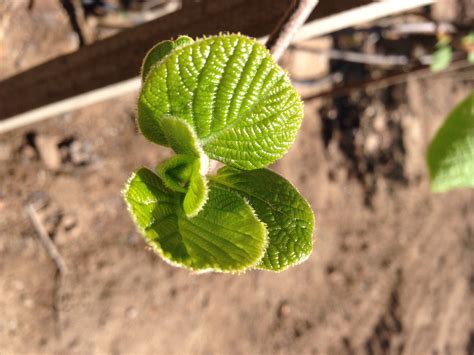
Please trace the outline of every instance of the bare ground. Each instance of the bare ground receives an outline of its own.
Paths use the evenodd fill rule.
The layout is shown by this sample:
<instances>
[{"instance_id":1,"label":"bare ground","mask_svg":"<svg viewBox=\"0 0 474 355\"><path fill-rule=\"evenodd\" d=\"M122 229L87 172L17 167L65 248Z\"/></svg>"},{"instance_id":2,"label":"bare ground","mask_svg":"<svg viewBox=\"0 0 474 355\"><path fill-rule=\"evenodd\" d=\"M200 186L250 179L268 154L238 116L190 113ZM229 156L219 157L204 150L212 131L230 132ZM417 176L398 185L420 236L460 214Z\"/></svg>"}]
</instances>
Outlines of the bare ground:
<instances>
[{"instance_id":1,"label":"bare ground","mask_svg":"<svg viewBox=\"0 0 474 355\"><path fill-rule=\"evenodd\" d=\"M288 155L273 167L296 185L311 204L316 215L315 251L306 263L279 274L254 271L238 276L218 274L195 275L168 265L150 251L135 230L119 194L131 171L143 165L151 166L170 153L145 141L137 132L134 122L134 96L122 97L0 136L0 353L117 354L474 354L474 191L468 190L433 195L429 189L423 157L427 144L447 113L472 87L473 82L442 75L434 79L410 81L399 89L401 97L389 108L376 94L359 113L361 122L353 129L355 157L346 156L343 129L327 135L324 117L329 101L306 102L306 117L297 141ZM57 29L68 25L53 5L38 9L33 16L25 12L18 0L12 8L0 3L6 10L1 16L4 48L0 54L3 77L70 49L72 39L55 31L51 39L41 20ZM40 243L25 209L33 203L68 266L67 274L59 278L53 263ZM60 165L46 158L47 141L58 150ZM18 52L27 42L32 53L18 58ZM394 166L400 166L401 174L389 175ZM46 38L41 42L40 29L44 30ZM391 149L401 156L385 153ZM366 203L369 185L370 203Z\"/></svg>"}]
</instances>

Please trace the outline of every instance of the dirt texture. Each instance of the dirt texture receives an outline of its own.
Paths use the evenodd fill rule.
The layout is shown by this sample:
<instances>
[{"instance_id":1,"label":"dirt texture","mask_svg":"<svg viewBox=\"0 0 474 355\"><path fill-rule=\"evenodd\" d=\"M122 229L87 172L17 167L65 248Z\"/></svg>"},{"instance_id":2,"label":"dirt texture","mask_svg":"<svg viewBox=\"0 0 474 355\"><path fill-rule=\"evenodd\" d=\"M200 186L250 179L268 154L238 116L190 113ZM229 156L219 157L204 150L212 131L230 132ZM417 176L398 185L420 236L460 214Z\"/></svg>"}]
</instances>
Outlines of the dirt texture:
<instances>
[{"instance_id":1,"label":"dirt texture","mask_svg":"<svg viewBox=\"0 0 474 355\"><path fill-rule=\"evenodd\" d=\"M413 80L383 91L357 93L348 97L305 102L305 118L296 142L287 155L272 168L290 180L311 203L316 216L315 249L308 261L283 273L252 271L238 276L219 274L198 275L167 265L147 247L133 225L120 193L131 172L141 166L152 167L171 153L148 142L138 133L135 123L135 95L125 96L54 118L0 136L0 354L345 354L474 355L474 190L465 190L439 194L430 193L424 156L428 143L450 109L474 88L472 70L460 75L441 75L425 80ZM77 45L57 1L42 0L28 13L26 0L0 1L0 79L72 49ZM319 57L288 54L284 64L293 76L325 74L334 65ZM28 212L28 206L34 208L65 262L68 271L61 275L41 244ZM472 2L442 2L456 17L461 7L473 11ZM315 44L327 46L334 42L325 38Z\"/></svg>"}]
</instances>

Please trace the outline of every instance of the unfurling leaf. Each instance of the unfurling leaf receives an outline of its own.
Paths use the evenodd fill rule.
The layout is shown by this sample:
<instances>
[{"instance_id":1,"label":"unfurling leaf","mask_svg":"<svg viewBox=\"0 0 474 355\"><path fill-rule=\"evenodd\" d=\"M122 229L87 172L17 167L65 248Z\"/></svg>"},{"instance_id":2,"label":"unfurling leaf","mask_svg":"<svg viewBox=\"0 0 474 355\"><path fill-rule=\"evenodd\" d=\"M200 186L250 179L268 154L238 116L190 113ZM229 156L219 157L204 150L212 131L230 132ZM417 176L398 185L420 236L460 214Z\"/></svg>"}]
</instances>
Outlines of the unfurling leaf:
<instances>
[{"instance_id":1,"label":"unfurling leaf","mask_svg":"<svg viewBox=\"0 0 474 355\"><path fill-rule=\"evenodd\" d=\"M286 179L267 169L262 169L250 171L243 171L228 167L223 167L211 180L214 184L235 192L246 199L255 211L259 219L267 226L269 243L262 261L258 264L257 268L275 271L281 271L291 266L302 262L309 256L312 250L312 235L314 224L314 219L312 211L309 205L295 188Z\"/></svg>"},{"instance_id":2,"label":"unfurling leaf","mask_svg":"<svg viewBox=\"0 0 474 355\"><path fill-rule=\"evenodd\" d=\"M182 208L182 194L170 191L163 184L159 177L149 170L141 169L132 175L124 191L124 196L131 214L150 245L169 263L198 271L209 271L241 272L259 262L264 255L266 240L266 232L264 224L258 220L253 210L243 198L218 186L211 186L209 194L209 201L197 216L190 218L186 216Z\"/></svg>"},{"instance_id":3,"label":"unfurling leaf","mask_svg":"<svg viewBox=\"0 0 474 355\"><path fill-rule=\"evenodd\" d=\"M199 213L206 203L208 198L208 181L206 177L201 174L201 169L200 160L196 160L194 163L194 168L191 175L188 187L188 190L185 196L183 203L183 208L185 212L188 217L194 217Z\"/></svg>"},{"instance_id":4,"label":"unfurling leaf","mask_svg":"<svg viewBox=\"0 0 474 355\"><path fill-rule=\"evenodd\" d=\"M256 41L240 35L223 35L187 43L172 50L151 66L141 91L138 106L138 122L142 132L150 141L167 146L171 145L164 131L162 120L167 114L187 122L196 134L205 153L210 157L232 166L244 169L253 169L263 167L275 161L285 154L294 140L303 115L302 104L298 94L292 86L285 72L275 63L267 49Z\"/></svg>"},{"instance_id":5,"label":"unfurling leaf","mask_svg":"<svg viewBox=\"0 0 474 355\"><path fill-rule=\"evenodd\" d=\"M470 92L472 93L454 109L450 114L435 136L428 149L427 158L431 181L431 186L434 191L441 192L456 188L467 187L474 187L474 92Z\"/></svg>"},{"instance_id":6,"label":"unfurling leaf","mask_svg":"<svg viewBox=\"0 0 474 355\"><path fill-rule=\"evenodd\" d=\"M208 187L207 178L201 174L202 170L202 160L193 156L183 155L175 155L157 166L156 170L158 175L161 179L165 187L175 192L184 193L183 207L184 211L189 218L197 215L207 201L208 193Z\"/></svg>"}]
</instances>

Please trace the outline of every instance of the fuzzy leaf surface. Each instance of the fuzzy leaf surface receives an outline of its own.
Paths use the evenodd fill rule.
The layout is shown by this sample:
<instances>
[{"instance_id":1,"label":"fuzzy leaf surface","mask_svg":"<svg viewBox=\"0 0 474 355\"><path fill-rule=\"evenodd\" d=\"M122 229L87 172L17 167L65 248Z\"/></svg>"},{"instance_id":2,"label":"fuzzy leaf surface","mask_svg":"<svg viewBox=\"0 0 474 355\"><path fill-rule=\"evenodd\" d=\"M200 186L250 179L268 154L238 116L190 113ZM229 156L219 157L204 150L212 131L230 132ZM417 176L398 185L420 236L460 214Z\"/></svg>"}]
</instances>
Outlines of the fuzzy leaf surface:
<instances>
[{"instance_id":1,"label":"fuzzy leaf surface","mask_svg":"<svg viewBox=\"0 0 474 355\"><path fill-rule=\"evenodd\" d=\"M474 187L474 92L470 92L472 93L454 109L449 115L433 139L428 149L427 158L432 190L438 192L445 191L456 188L469 187Z\"/></svg>"},{"instance_id":2,"label":"fuzzy leaf surface","mask_svg":"<svg viewBox=\"0 0 474 355\"><path fill-rule=\"evenodd\" d=\"M285 72L275 63L267 49L256 41L240 35L223 35L199 40L173 50L160 61L153 65L143 85L138 104L138 123L143 134L151 141L167 146L171 144L163 131L162 117L169 115L179 118L187 122L196 134L205 153L210 157L232 166L247 170L263 167L275 161L285 154L293 142L303 116L302 103L298 94L291 84Z\"/></svg>"},{"instance_id":3,"label":"fuzzy leaf surface","mask_svg":"<svg viewBox=\"0 0 474 355\"><path fill-rule=\"evenodd\" d=\"M166 260L172 264L193 270L202 271L210 270L228 272L240 272L258 263L264 254L266 239L266 230L264 224L259 221L252 209L243 198L218 186L210 185L209 200L201 211L196 217L190 218L186 216L182 208L182 194L170 191L164 186L159 177L149 170L143 168L134 173L128 183L124 192L124 197L132 217L150 245Z\"/></svg>"},{"instance_id":4,"label":"fuzzy leaf surface","mask_svg":"<svg viewBox=\"0 0 474 355\"><path fill-rule=\"evenodd\" d=\"M267 169L261 169L249 171L244 171L228 167L224 167L219 170L217 175L212 178L213 183L235 192L246 199L256 212L258 217L267 226L269 243L264 256L257 268L274 271L281 271L305 260L312 253L312 236L314 225L314 217L310 206L290 182L277 174Z\"/></svg>"},{"instance_id":5,"label":"fuzzy leaf surface","mask_svg":"<svg viewBox=\"0 0 474 355\"><path fill-rule=\"evenodd\" d=\"M178 154L165 161L161 163L157 166L156 171L158 175L161 179L164 185L170 190L183 193L187 192L186 184L190 181L195 165L196 158L192 156Z\"/></svg>"},{"instance_id":6,"label":"fuzzy leaf surface","mask_svg":"<svg viewBox=\"0 0 474 355\"><path fill-rule=\"evenodd\" d=\"M203 153L199 140L190 124L183 120L169 115L164 115L160 120L161 126L169 146L177 153L180 154L192 155L198 157L202 155Z\"/></svg>"},{"instance_id":7,"label":"fuzzy leaf surface","mask_svg":"<svg viewBox=\"0 0 474 355\"><path fill-rule=\"evenodd\" d=\"M206 176L200 175L200 161L196 160L194 163L194 168L191 175L189 182L188 187L183 203L183 207L185 214L189 217L193 217L197 215L202 209L206 203L208 198L208 182Z\"/></svg>"},{"instance_id":8,"label":"fuzzy leaf surface","mask_svg":"<svg viewBox=\"0 0 474 355\"><path fill-rule=\"evenodd\" d=\"M175 48L192 43L193 41L190 37L184 36L180 36L174 41L170 40L166 40L159 43L152 48L147 54L144 59L142 66L142 80L144 80L148 74L152 66L161 60L167 55L171 53Z\"/></svg>"}]
</instances>

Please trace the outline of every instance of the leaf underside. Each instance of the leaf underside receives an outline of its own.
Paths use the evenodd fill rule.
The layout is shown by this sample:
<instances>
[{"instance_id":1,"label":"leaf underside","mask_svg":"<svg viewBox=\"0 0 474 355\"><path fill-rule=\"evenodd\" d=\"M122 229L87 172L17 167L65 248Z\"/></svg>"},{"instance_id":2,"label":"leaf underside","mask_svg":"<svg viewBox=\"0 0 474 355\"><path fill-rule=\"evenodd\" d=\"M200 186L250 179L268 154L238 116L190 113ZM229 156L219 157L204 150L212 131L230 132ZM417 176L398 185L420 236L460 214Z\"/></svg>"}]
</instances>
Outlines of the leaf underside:
<instances>
[{"instance_id":1,"label":"leaf underside","mask_svg":"<svg viewBox=\"0 0 474 355\"><path fill-rule=\"evenodd\" d=\"M232 166L247 170L263 167L282 157L293 143L303 115L302 104L298 94L292 86L286 74L273 60L267 49L252 39L239 35L225 35L205 39L183 45L174 49L151 66L141 91L138 106L138 121L141 131L149 140L162 145L171 146L162 126L162 118L171 115L185 121L193 128L205 153L210 157Z\"/></svg>"},{"instance_id":2,"label":"leaf underside","mask_svg":"<svg viewBox=\"0 0 474 355\"><path fill-rule=\"evenodd\" d=\"M435 136L428 149L427 158L431 182L431 186L433 191L441 192L456 188L469 187L474 187L474 91L450 113L448 117Z\"/></svg>"},{"instance_id":3,"label":"leaf underside","mask_svg":"<svg viewBox=\"0 0 474 355\"><path fill-rule=\"evenodd\" d=\"M170 191L164 186L159 177L149 170L143 168L133 174L126 187L124 194L130 212L150 245L166 260L172 264L198 271L208 271L241 272L259 262L265 252L266 232L264 224L258 220L250 206L239 196L220 187L211 185L209 195L209 200L199 214L192 218L187 217L182 209L182 194Z\"/></svg>"},{"instance_id":4,"label":"leaf underside","mask_svg":"<svg viewBox=\"0 0 474 355\"><path fill-rule=\"evenodd\" d=\"M264 222L267 228L269 243L264 256L257 268L274 271L281 271L306 259L312 251L312 235L314 224L314 216L309 205L300 194L286 179L267 169L262 169L250 171L243 171L229 167L225 167L220 169L217 175L211 178L212 182L238 194L246 199L255 211L259 219Z\"/></svg>"}]
</instances>

